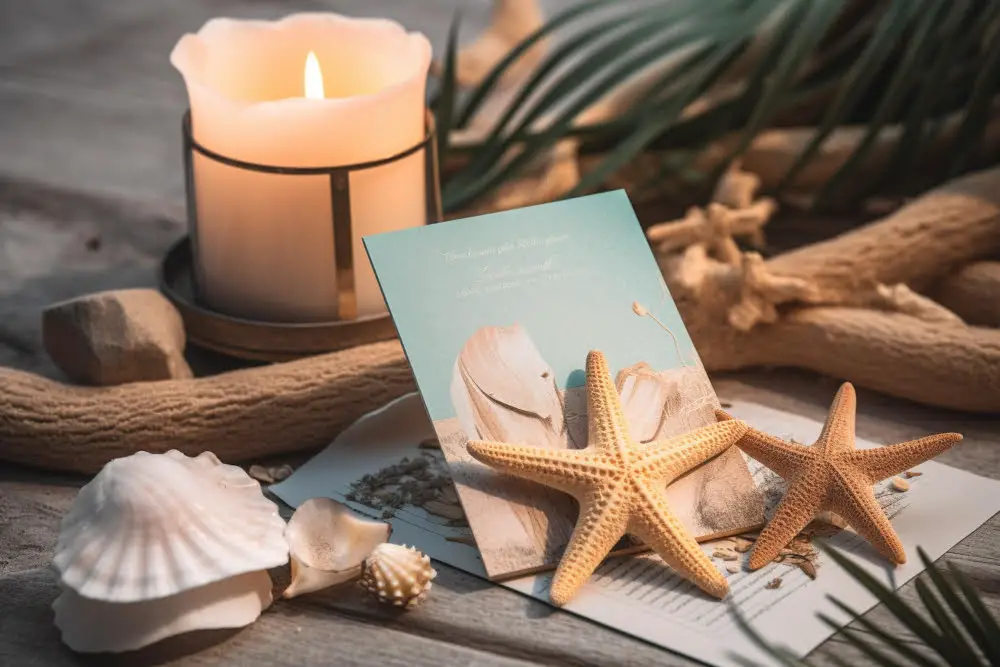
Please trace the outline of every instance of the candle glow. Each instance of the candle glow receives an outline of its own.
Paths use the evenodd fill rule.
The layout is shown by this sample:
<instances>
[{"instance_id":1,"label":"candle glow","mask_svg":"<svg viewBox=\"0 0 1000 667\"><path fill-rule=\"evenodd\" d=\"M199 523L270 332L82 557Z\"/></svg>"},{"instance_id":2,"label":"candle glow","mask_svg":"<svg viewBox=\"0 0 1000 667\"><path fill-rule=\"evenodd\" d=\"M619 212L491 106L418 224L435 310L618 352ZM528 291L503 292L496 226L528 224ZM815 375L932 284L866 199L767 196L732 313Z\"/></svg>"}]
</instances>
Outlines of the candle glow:
<instances>
[{"instance_id":1,"label":"candle glow","mask_svg":"<svg viewBox=\"0 0 1000 667\"><path fill-rule=\"evenodd\" d=\"M304 83L305 97L309 99L323 99L325 98L322 72L317 58L314 52L310 51L306 58L304 70Z\"/></svg>"}]
</instances>

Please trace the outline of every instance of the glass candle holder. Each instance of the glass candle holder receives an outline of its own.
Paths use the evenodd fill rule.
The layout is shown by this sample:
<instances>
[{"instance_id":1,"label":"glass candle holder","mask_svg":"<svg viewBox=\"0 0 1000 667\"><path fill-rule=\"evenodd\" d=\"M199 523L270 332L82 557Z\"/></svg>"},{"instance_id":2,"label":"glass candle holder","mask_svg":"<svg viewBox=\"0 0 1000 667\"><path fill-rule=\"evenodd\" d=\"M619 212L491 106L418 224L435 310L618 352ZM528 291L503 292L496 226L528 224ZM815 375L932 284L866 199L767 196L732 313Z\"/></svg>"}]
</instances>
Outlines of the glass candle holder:
<instances>
[{"instance_id":1,"label":"glass candle holder","mask_svg":"<svg viewBox=\"0 0 1000 667\"><path fill-rule=\"evenodd\" d=\"M360 240L366 235L425 224L439 216L433 134L425 108L426 78L432 50L426 38L388 20L349 18L332 14L296 14L274 22L212 19L197 33L183 36L170 58L185 79L191 107L183 122L187 195L197 299L216 312L257 321L303 323L370 317L385 313L385 304Z\"/></svg>"}]
</instances>

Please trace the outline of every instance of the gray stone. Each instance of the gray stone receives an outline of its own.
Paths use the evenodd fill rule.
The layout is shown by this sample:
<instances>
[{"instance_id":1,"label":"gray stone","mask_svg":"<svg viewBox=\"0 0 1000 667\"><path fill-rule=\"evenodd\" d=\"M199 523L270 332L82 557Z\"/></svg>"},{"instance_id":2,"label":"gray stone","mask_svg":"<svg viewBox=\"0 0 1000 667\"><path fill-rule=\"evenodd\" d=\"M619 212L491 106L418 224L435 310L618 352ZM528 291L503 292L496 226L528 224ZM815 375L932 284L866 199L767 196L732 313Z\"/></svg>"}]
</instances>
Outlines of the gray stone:
<instances>
[{"instance_id":1,"label":"gray stone","mask_svg":"<svg viewBox=\"0 0 1000 667\"><path fill-rule=\"evenodd\" d=\"M94 385L115 385L133 382L192 377L192 372L183 355L185 337L182 319L174 307L158 292L148 289L130 289L101 292L54 304L43 311L42 324L43 344L50 357L69 378L78 383Z\"/></svg>"}]
</instances>

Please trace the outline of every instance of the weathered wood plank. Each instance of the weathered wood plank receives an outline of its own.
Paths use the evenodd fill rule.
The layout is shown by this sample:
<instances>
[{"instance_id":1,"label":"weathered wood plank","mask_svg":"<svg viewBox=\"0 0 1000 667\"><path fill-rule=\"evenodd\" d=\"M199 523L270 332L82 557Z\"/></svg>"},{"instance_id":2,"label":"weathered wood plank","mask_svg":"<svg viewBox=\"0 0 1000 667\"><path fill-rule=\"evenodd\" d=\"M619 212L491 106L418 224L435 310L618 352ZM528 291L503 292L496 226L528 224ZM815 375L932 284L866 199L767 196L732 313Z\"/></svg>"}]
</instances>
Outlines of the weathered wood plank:
<instances>
[{"instance_id":1,"label":"weathered wood plank","mask_svg":"<svg viewBox=\"0 0 1000 667\"><path fill-rule=\"evenodd\" d=\"M438 564L440 573L430 603L411 614L396 615L374 605L350 589L341 589L280 603L259 622L261 635L241 633L237 637L261 637L260 641L247 645L232 639L204 654L186 658L181 664L212 664L213 651L226 651L227 658L255 649L247 656L269 657L275 645L274 635L291 631L281 619L303 617L316 620L316 627L304 626L304 646L350 629L353 637L353 623L362 623L413 636L430 637L436 641L456 644L475 651L494 652L514 659L537 660L557 664L690 664L684 659L623 636ZM952 550L948 558L970 574L985 593L988 606L1000 613L1000 557L995 546L1000 542L1000 517L996 517ZM25 533L42 537L35 542L53 544L60 514L68 505L74 493L73 487L53 484L29 484L19 480L6 482L0 487L7 502L25 509L20 514L31 517L37 528ZM817 664L829 664L823 656L858 657L844 639L834 638L817 652ZM48 605L55 596L55 589L34 579L32 597ZM878 622L892 628L900 637L908 636L882 607L870 612ZM725 397L752 390L749 386L729 380L719 383ZM34 568L43 565L47 555L37 548L26 563ZM762 402L787 408L784 394ZM904 587L904 597L911 601L917 600L912 583ZM755 399L770 398L769 394L754 393ZM21 472L19 478L44 476ZM806 392L799 392L793 402L800 402ZM863 413L861 422L873 417ZM795 376L787 380L795 388ZM0 631L0 638L13 636Z\"/></svg>"},{"instance_id":2,"label":"weathered wood plank","mask_svg":"<svg viewBox=\"0 0 1000 667\"><path fill-rule=\"evenodd\" d=\"M380 621L379 616L338 614L335 610L310 605L292 604L279 600L254 624L239 631L204 632L166 640L146 649L117 657L101 656L92 660L92 664L113 665L182 664L191 666L260 664L294 667L324 667L328 665L448 666L483 665L502 667L521 667L531 663L507 655L502 651L484 650L430 636L422 636ZM50 605L59 592L53 574L47 569L33 569L0 578L0 664L22 667L74 665L82 660L60 644Z\"/></svg>"},{"instance_id":3,"label":"weathered wood plank","mask_svg":"<svg viewBox=\"0 0 1000 667\"><path fill-rule=\"evenodd\" d=\"M361 591L348 586L286 601L281 599L255 626L264 625L259 643L243 646L227 660L245 655L259 660L276 650L271 636L290 632L291 623L303 626L301 641L308 645L342 633L356 634L350 625L360 623L409 636L421 636L476 652L491 653L514 660L539 660L553 664L690 665L689 661L509 591L436 562L439 574L428 602L413 612L401 614L370 601ZM76 495L73 481L20 469L12 480L0 481L0 560L11 555L7 567L0 572L0 665L6 650L12 656L29 645L33 650L55 636L48 632L52 618L34 608L40 606L46 610L58 593L51 574L41 571L48 566L61 518ZM25 610L10 614L23 620L5 620L4 583L24 589L12 604L30 597L35 613ZM287 568L272 571L278 594L287 583ZM24 478L53 479L53 483L20 481ZM214 664L189 658L185 665ZM55 655L53 646L47 646L39 655ZM27 632L20 624L45 626ZM17 629L8 634L3 623L13 623ZM298 619L304 617L314 620L304 626ZM399 646L400 655L405 655L404 646Z\"/></svg>"},{"instance_id":4,"label":"weathered wood plank","mask_svg":"<svg viewBox=\"0 0 1000 667\"><path fill-rule=\"evenodd\" d=\"M51 558L61 518L68 509L76 493L76 485L45 484L27 481L10 481L0 472L0 576L47 565Z\"/></svg>"}]
</instances>

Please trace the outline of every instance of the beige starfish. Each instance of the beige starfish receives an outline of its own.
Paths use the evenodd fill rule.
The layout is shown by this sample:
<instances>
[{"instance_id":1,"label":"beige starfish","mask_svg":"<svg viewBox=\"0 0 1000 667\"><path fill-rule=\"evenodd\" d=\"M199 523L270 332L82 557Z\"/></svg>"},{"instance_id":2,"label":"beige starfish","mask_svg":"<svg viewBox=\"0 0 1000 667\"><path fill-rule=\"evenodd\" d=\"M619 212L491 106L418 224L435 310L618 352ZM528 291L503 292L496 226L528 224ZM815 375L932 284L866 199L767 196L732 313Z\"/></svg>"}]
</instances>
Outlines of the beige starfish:
<instances>
[{"instance_id":1,"label":"beige starfish","mask_svg":"<svg viewBox=\"0 0 1000 667\"><path fill-rule=\"evenodd\" d=\"M837 392L819 439L811 446L790 443L751 428L737 444L741 449L789 482L788 490L756 542L749 558L749 569L757 569L772 561L789 542L821 511L831 511L841 516L854 530L891 561L901 564L907 561L904 548L875 497L872 487L875 483L901 473L945 451L963 438L957 433L938 434L898 444L863 450L855 449L855 426L856 394L851 383L844 383ZM716 414L721 420L733 419L720 409Z\"/></svg>"},{"instance_id":2,"label":"beige starfish","mask_svg":"<svg viewBox=\"0 0 1000 667\"><path fill-rule=\"evenodd\" d=\"M745 423L726 420L679 436L641 446L632 438L622 411L618 394L602 352L592 350L587 357L588 446L581 450L552 450L505 443L470 441L467 448L474 458L503 472L555 488L576 497L581 507L577 524L555 574L550 590L551 601L560 607L570 600L625 532L633 535L652 547L669 566L715 597L724 597L728 590L727 582L666 503L664 489L669 482L731 447L747 430Z\"/></svg>"}]
</instances>

